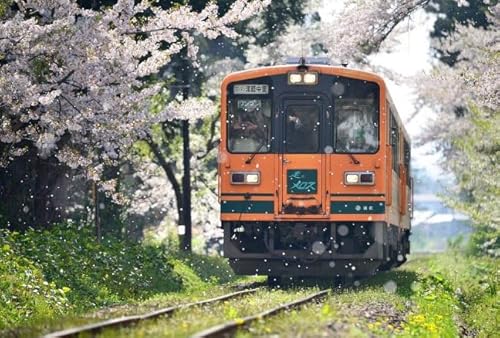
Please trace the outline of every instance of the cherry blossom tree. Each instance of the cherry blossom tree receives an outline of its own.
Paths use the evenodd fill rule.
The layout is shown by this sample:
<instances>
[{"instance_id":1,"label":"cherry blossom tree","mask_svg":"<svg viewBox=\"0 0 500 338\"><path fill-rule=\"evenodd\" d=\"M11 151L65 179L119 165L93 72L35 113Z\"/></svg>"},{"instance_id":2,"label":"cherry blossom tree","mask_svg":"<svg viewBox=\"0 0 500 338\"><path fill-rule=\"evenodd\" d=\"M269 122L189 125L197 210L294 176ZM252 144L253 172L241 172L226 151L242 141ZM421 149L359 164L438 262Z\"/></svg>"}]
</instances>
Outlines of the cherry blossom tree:
<instances>
[{"instance_id":1,"label":"cherry blossom tree","mask_svg":"<svg viewBox=\"0 0 500 338\"><path fill-rule=\"evenodd\" d=\"M287 56L322 54L337 62L346 62L350 64L366 64L366 56L376 52L398 24L415 10L429 3L430 0L366 0L364 1L342 1L336 3L336 7L329 15L328 20L314 21L305 26L295 25L290 27L287 32L274 42L269 44L266 49L255 47L249 49L247 53L251 66L266 64L275 64L281 62ZM312 12L315 8L315 4L311 3L309 7Z\"/></svg>"},{"instance_id":2,"label":"cherry blossom tree","mask_svg":"<svg viewBox=\"0 0 500 338\"><path fill-rule=\"evenodd\" d=\"M468 214L477 228L476 237L479 251L495 255L500 255L500 209L498 203L498 197L500 190L500 172L498 163L500 159L500 116L499 112L500 96L500 73L498 69L498 56L500 52L498 33L500 22L500 4L492 7L488 17L489 21L488 29L457 24L454 32L446 39L434 40L435 46L451 55L457 55L455 63L451 66L443 62L436 65L431 74L424 75L415 80L422 102L432 107L437 114L428 124L420 142L431 142L443 155L442 166L456 176L457 190L453 198L449 200L450 204Z\"/></svg>"},{"instance_id":3,"label":"cherry blossom tree","mask_svg":"<svg viewBox=\"0 0 500 338\"><path fill-rule=\"evenodd\" d=\"M213 109L213 114L197 121L191 121L189 142L187 142L185 121L176 120L163 122L157 125L152 136L147 141L150 151L147 158L152 160L163 169L168 188L173 190L177 217L166 217L170 219L177 219L177 224L189 226L192 214L196 226L194 230L204 227L203 234L210 236L219 226L218 213L219 207L216 192L216 148L219 142L219 109ZM248 39L252 39L253 43L261 45L273 40L281 32L280 27L287 27L290 22L300 22L303 18L301 10L303 3L298 0L287 0L271 3L263 13L239 24L235 29L243 34L235 42L223 36L215 40L204 40L197 36L200 47L199 53L203 58L203 66L194 68L185 56L185 49L175 56L169 66L162 73L162 77L175 84L169 92L159 98L157 108L169 103L175 97L202 96L206 95L215 101L219 97L220 80L231 71L220 65L227 64L226 56L234 57L234 61L244 67L241 59ZM193 154L190 162L178 155L181 153ZM198 7L207 1L194 0L188 3ZM225 0L219 1L222 13L226 10ZM193 203L193 213L190 212L189 194ZM209 110L210 105L203 104L205 111ZM178 146L182 140L183 150ZM193 186L189 189L187 182Z\"/></svg>"},{"instance_id":4,"label":"cherry blossom tree","mask_svg":"<svg viewBox=\"0 0 500 338\"><path fill-rule=\"evenodd\" d=\"M196 60L198 48L194 43L194 34L213 39L222 35L233 38L237 36L231 26L263 10L270 0L236 0L223 17L218 17L218 7L212 3L198 13L187 6L166 10L152 6L147 1L118 0L114 6L94 11L80 8L76 2L68 0L15 0L17 9L6 13L0 22L0 124L1 164L6 165L13 157L21 155L31 147L35 146L41 159L53 156L72 168L85 168L93 179L98 179L104 163L114 160L137 139L144 138L155 123L176 118L198 118L209 112L190 101L166 105L162 111L151 114L151 98L161 93L162 84L143 81L147 77L156 73L178 52L186 46L189 58Z\"/></svg>"}]
</instances>

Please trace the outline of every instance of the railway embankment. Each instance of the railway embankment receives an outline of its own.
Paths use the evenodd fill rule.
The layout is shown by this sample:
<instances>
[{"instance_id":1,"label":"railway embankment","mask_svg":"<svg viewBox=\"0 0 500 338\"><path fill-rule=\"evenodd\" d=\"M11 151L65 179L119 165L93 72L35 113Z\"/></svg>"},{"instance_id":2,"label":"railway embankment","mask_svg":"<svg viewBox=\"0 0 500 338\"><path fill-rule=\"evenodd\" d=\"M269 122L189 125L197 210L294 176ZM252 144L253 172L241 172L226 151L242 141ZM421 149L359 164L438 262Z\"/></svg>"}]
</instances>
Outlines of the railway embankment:
<instances>
[{"instance_id":1,"label":"railway embankment","mask_svg":"<svg viewBox=\"0 0 500 338\"><path fill-rule=\"evenodd\" d=\"M400 268L360 282L359 286L354 286L332 293L321 303L311 304L304 307L259 323L238 336L245 337L278 334L283 337L292 336L312 337L351 336L357 337L372 336L456 337L465 336L491 337L496 335L499 328L498 261L490 258L471 258L458 253L449 252L414 258Z\"/></svg>"},{"instance_id":2,"label":"railway embankment","mask_svg":"<svg viewBox=\"0 0 500 338\"><path fill-rule=\"evenodd\" d=\"M12 331L14 335L29 336L44 330L48 327L59 329L63 320L65 325L82 324L97 319L102 319L125 314L136 314L159 306L156 298L161 296L164 302L173 304L218 296L229 291L220 285L237 280L223 258L192 254L184 255L171 248L177 248L176 243L152 243L147 245L110 237L97 242L90 227L65 224L43 231L30 230L21 233L4 229L0 231L0 337Z\"/></svg>"},{"instance_id":3,"label":"railway embankment","mask_svg":"<svg viewBox=\"0 0 500 338\"><path fill-rule=\"evenodd\" d=\"M457 251L413 257L400 268L363 280L352 280L345 286L339 287L331 281L295 280L287 281L278 288L269 288L258 278L238 282L223 259L194 256L180 256L161 247L134 247L128 243L117 241L94 243L89 234L88 242L80 230L71 237L74 230L58 229L51 232L18 234L3 232L0 238L0 284L1 288L0 307L1 321L0 336L36 336L125 316L145 315L166 308L213 298L257 287L257 291L229 299L189 307L181 307L173 313L135 322L125 327L120 326L99 331L98 335L108 337L127 335L142 336L188 337L222 324L237 323L236 336L298 336L307 337L330 336L478 336L483 337L494 336L499 328L498 259L467 256ZM306 298L322 290L328 290L327 294L297 306L278 311L271 316L259 316L271 310ZM244 318L257 317L245 326Z\"/></svg>"}]
</instances>

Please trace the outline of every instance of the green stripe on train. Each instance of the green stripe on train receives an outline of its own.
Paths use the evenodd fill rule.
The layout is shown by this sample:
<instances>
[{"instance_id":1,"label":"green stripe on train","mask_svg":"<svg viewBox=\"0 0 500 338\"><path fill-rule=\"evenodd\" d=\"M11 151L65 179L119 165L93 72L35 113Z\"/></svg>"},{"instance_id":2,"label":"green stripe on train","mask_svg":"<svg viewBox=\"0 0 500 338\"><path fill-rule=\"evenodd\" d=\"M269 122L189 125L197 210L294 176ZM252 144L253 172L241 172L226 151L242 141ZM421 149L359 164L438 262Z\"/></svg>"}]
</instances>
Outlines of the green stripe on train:
<instances>
[{"instance_id":1,"label":"green stripe on train","mask_svg":"<svg viewBox=\"0 0 500 338\"><path fill-rule=\"evenodd\" d=\"M221 213L274 213L274 201L222 201L221 206Z\"/></svg>"},{"instance_id":2,"label":"green stripe on train","mask_svg":"<svg viewBox=\"0 0 500 338\"><path fill-rule=\"evenodd\" d=\"M331 213L334 214L381 214L385 213L385 202L359 201L332 201L331 204Z\"/></svg>"}]
</instances>

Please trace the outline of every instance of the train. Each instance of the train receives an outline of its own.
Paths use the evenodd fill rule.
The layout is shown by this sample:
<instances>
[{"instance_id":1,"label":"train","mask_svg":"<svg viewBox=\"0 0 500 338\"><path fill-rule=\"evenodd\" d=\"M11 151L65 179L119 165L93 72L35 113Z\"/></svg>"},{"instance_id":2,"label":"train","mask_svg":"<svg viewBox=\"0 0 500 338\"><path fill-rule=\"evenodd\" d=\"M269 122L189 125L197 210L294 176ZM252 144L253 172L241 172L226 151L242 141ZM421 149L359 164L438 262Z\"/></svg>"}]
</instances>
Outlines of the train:
<instances>
[{"instance_id":1,"label":"train","mask_svg":"<svg viewBox=\"0 0 500 338\"><path fill-rule=\"evenodd\" d=\"M226 76L221 83L221 138L218 157L218 187L224 254L236 274L268 276L268 281L278 283L285 277L363 277L404 264L410 251L411 220L413 211L413 181L410 170L411 149L410 138L403 125L383 78L371 72L349 68L345 65L333 65L324 59L300 57L283 64L239 71Z\"/></svg>"}]
</instances>

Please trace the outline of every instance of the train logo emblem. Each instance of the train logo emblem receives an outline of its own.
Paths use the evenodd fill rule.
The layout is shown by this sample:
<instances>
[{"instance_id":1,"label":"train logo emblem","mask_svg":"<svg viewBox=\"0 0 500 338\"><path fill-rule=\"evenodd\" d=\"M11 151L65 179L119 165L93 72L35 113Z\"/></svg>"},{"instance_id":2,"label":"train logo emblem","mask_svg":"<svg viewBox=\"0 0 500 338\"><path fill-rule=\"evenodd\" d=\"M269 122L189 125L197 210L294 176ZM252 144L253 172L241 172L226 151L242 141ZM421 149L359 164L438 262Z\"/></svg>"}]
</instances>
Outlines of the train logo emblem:
<instances>
[{"instance_id":1,"label":"train logo emblem","mask_svg":"<svg viewBox=\"0 0 500 338\"><path fill-rule=\"evenodd\" d=\"M317 170L288 170L288 182L287 189L288 193L295 194L309 194L317 192Z\"/></svg>"}]
</instances>

